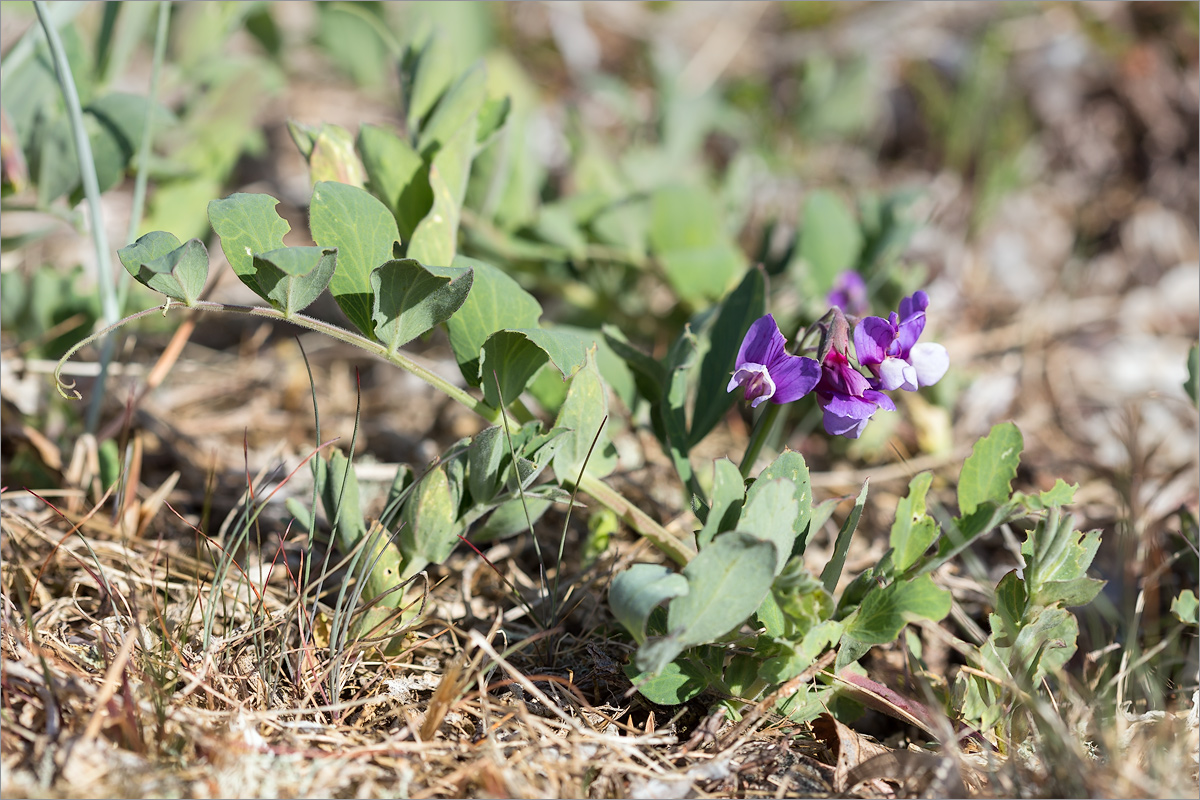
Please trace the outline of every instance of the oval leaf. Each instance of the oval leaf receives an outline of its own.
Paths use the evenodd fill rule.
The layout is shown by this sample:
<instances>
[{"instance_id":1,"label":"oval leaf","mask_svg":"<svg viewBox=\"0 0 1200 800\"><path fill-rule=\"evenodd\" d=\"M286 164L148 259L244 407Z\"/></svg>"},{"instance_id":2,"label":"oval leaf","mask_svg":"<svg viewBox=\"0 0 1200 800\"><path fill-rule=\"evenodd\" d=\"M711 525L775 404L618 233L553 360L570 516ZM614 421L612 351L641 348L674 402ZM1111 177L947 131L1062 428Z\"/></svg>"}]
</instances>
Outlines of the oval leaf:
<instances>
[{"instance_id":1,"label":"oval leaf","mask_svg":"<svg viewBox=\"0 0 1200 800\"><path fill-rule=\"evenodd\" d=\"M257 294L259 290L253 263L253 255L278 249L284 247L283 238L290 230L290 225L279 216L275 209L279 201L270 195L257 193L235 193L223 199L210 201L208 205L209 221L215 233L220 237L222 250L236 275Z\"/></svg>"},{"instance_id":2,"label":"oval leaf","mask_svg":"<svg viewBox=\"0 0 1200 800\"><path fill-rule=\"evenodd\" d=\"M328 285L335 272L337 260L337 249L325 249L317 247L289 247L255 255L253 260L256 278L259 284L260 294L274 307L289 317L301 311L315 301Z\"/></svg>"},{"instance_id":3,"label":"oval leaf","mask_svg":"<svg viewBox=\"0 0 1200 800\"><path fill-rule=\"evenodd\" d=\"M734 531L716 537L710 545L685 566L682 573L688 582L688 594L673 599L668 608L668 629L672 638L684 647L713 642L741 625L756 611L770 590L777 559L776 547L772 543L747 533Z\"/></svg>"},{"instance_id":4,"label":"oval leaf","mask_svg":"<svg viewBox=\"0 0 1200 800\"><path fill-rule=\"evenodd\" d=\"M481 349L490 335L499 330L536 328L542 312L540 303L501 270L487 263L459 256L454 261L454 266L473 268L473 288L460 309L446 323L452 349L464 377L471 386L478 386L480 381L479 357Z\"/></svg>"},{"instance_id":5,"label":"oval leaf","mask_svg":"<svg viewBox=\"0 0 1200 800\"><path fill-rule=\"evenodd\" d=\"M162 254L149 258L164 249L173 241L178 241L172 234L161 232L152 232L117 253L126 269L142 284L188 306L193 306L203 290L209 272L209 258L204 244L198 239L193 239Z\"/></svg>"},{"instance_id":6,"label":"oval leaf","mask_svg":"<svg viewBox=\"0 0 1200 800\"><path fill-rule=\"evenodd\" d=\"M560 483L576 481L585 467L589 474L602 479L616 467L616 456L604 428L607 418L607 401L605 387L595 364L594 350L588 350L586 364L573 376L567 395L554 426L567 429L553 458L553 469Z\"/></svg>"},{"instance_id":7,"label":"oval leaf","mask_svg":"<svg viewBox=\"0 0 1200 800\"><path fill-rule=\"evenodd\" d=\"M322 247L338 249L337 269L329 285L330 292L351 323L369 338L374 336L372 315L374 307L370 276L375 268L392 259L394 246L399 238L395 220L390 211L377 199L363 189L346 184L326 181L318 183L314 188L310 208L310 227L314 241Z\"/></svg>"},{"instance_id":8,"label":"oval leaf","mask_svg":"<svg viewBox=\"0 0 1200 800\"><path fill-rule=\"evenodd\" d=\"M609 591L609 605L618 621L627 629L639 645L646 640L646 625L652 611L663 602L686 594L689 590L687 578L662 565L641 563L633 565L616 576Z\"/></svg>"},{"instance_id":9,"label":"oval leaf","mask_svg":"<svg viewBox=\"0 0 1200 800\"><path fill-rule=\"evenodd\" d=\"M465 302L472 287L473 271L470 267L427 267L412 259L401 259L387 262L371 271L370 282L374 303L372 318L375 324L375 336L393 353L413 339L425 333L451 317Z\"/></svg>"}]
</instances>

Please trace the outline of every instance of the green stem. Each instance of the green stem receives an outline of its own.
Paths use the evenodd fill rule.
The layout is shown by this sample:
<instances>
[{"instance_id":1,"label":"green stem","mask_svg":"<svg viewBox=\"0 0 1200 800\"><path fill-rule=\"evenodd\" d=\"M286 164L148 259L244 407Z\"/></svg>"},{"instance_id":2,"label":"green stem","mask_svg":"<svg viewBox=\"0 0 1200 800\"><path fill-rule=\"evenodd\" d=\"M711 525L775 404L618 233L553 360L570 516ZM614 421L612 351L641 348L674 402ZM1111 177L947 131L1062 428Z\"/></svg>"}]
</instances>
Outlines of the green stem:
<instances>
[{"instance_id":1,"label":"green stem","mask_svg":"<svg viewBox=\"0 0 1200 800\"><path fill-rule=\"evenodd\" d=\"M398 352L389 352L385 346L333 324L300 314L288 316L273 308L227 304L210 301L198 301L191 307L199 310L241 314L287 322L300 327L319 332L382 358L421 379L492 424L500 424L512 432L520 430L520 423ZM585 474L579 479L578 488L615 513L677 564L685 565L697 554L694 547L674 536L644 512L598 478ZM124 325L158 312L165 313L172 308L188 308L180 303L150 308L133 314L77 343L60 360L54 374L60 394L65 398L82 398L74 383L65 383L61 376L62 369L72 356L85 346Z\"/></svg>"},{"instance_id":2,"label":"green stem","mask_svg":"<svg viewBox=\"0 0 1200 800\"><path fill-rule=\"evenodd\" d=\"M34 0L34 9L45 34L54 64L56 74L68 113L83 186L89 209L91 233L97 260L97 276L104 318L111 326L119 321L120 314L106 230L104 222L94 159L84 121L80 100L63 44L42 0ZM100 389L93 398L87 413L86 426L88 431L95 431L103 398L103 388L113 345L107 344L103 348L97 385Z\"/></svg>"},{"instance_id":3,"label":"green stem","mask_svg":"<svg viewBox=\"0 0 1200 800\"><path fill-rule=\"evenodd\" d=\"M191 308L207 311L246 314L252 316L282 321L324 334L382 358L421 379L493 424L504 424L512 430L520 429L518 423L504 421L500 412L442 377L420 365L398 352L391 352L383 345L333 324L300 314L287 315L273 308L219 303L211 301L198 301ZM55 372L60 394L69 399L68 390L73 390L74 384L65 384L60 376L63 366L73 355L85 346L124 325L158 311L164 314L172 308L189 308L182 304L171 303L167 306L157 306L131 315L77 343L62 357ZM79 392L73 392L76 399L80 398Z\"/></svg>"},{"instance_id":4,"label":"green stem","mask_svg":"<svg viewBox=\"0 0 1200 800\"><path fill-rule=\"evenodd\" d=\"M743 478L748 478L770 432L783 406L779 404L769 403L767 408L757 419L740 466L740 471Z\"/></svg>"},{"instance_id":5,"label":"green stem","mask_svg":"<svg viewBox=\"0 0 1200 800\"><path fill-rule=\"evenodd\" d=\"M579 480L578 488L611 510L624 520L665 554L679 565L685 565L697 555L694 548L671 534L639 508L618 493L601 480L585 473Z\"/></svg>"}]
</instances>

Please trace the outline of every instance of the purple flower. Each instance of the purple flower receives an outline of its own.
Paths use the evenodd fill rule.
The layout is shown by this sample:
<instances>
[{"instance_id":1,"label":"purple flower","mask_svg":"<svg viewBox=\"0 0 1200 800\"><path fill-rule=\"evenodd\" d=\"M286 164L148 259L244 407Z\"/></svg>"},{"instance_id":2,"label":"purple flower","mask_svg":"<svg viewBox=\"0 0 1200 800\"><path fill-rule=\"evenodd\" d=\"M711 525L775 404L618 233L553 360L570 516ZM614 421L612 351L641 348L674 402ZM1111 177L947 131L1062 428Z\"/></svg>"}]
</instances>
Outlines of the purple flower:
<instances>
[{"instance_id":1,"label":"purple flower","mask_svg":"<svg viewBox=\"0 0 1200 800\"><path fill-rule=\"evenodd\" d=\"M786 354L784 347L786 342L772 315L768 314L755 321L750 327L739 349L734 372L726 391L732 391L739 385L745 387L745 398L750 401L752 409L768 399L777 405L795 401L811 391L820 377L821 369L814 359Z\"/></svg>"},{"instance_id":2,"label":"purple flower","mask_svg":"<svg viewBox=\"0 0 1200 800\"><path fill-rule=\"evenodd\" d=\"M818 402L824 412L824 428L830 435L840 435L853 439L859 438L871 416L880 408L895 410L895 406L891 399L872 387L868 379L853 367L844 353L832 348L823 360L821 377L816 387Z\"/></svg>"},{"instance_id":3,"label":"purple flower","mask_svg":"<svg viewBox=\"0 0 1200 800\"><path fill-rule=\"evenodd\" d=\"M901 301L899 315L893 311L887 320L877 317L867 317L861 320L854 332L855 350L859 363L875 376L874 386L884 390L903 389L909 391L934 384L946 373L949 365L948 353L942 345L933 343L917 343L926 323L925 311L929 301L925 292L918 291L913 295Z\"/></svg>"},{"instance_id":4,"label":"purple flower","mask_svg":"<svg viewBox=\"0 0 1200 800\"><path fill-rule=\"evenodd\" d=\"M856 271L848 270L839 274L828 297L829 305L841 308L844 313L854 316L860 316L868 310L867 293L866 285L862 278Z\"/></svg>"}]
</instances>

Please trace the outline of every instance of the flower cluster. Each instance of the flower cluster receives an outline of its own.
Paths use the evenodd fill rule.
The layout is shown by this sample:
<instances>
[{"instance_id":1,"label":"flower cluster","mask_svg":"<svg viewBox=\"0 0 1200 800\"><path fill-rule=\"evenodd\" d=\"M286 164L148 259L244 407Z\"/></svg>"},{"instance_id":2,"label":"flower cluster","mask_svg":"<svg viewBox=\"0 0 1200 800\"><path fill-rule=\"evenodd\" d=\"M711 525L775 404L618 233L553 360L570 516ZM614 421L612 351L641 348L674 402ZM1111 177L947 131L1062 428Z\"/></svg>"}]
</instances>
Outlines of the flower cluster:
<instances>
[{"instance_id":1,"label":"flower cluster","mask_svg":"<svg viewBox=\"0 0 1200 800\"><path fill-rule=\"evenodd\" d=\"M857 368L850 358L848 327L840 306L832 309L832 322L824 326L825 339L820 360L785 353L786 340L769 313L752 324L739 350L734 372L727 391L743 386L753 408L765 400L780 404L791 402L813 391L824 414L824 428L829 434L858 438L877 409L895 410L894 402L882 392L900 390L913 391L938 382L948 369L949 358L943 345L917 342L925 327L928 296L921 290L901 302L899 312L892 312L887 319L866 316L854 327L853 342Z\"/></svg>"}]
</instances>

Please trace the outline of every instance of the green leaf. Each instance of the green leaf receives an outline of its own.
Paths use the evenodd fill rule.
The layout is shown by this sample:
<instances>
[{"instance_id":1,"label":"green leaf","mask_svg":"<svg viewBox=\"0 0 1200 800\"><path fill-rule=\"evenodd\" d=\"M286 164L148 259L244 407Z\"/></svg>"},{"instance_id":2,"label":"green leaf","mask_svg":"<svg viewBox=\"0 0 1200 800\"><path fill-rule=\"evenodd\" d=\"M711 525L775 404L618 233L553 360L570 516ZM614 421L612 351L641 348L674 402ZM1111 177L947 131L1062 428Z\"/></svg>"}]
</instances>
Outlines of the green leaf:
<instances>
[{"instance_id":1,"label":"green leaf","mask_svg":"<svg viewBox=\"0 0 1200 800\"><path fill-rule=\"evenodd\" d=\"M209 201L207 208L210 223L215 233L220 237L222 250L236 275L257 294L259 290L253 259L254 254L269 252L284 247L283 238L290 230L290 225L279 216L275 209L279 201L267 194L247 193L235 193L223 199Z\"/></svg>"},{"instance_id":2,"label":"green leaf","mask_svg":"<svg viewBox=\"0 0 1200 800\"><path fill-rule=\"evenodd\" d=\"M740 531L733 531L714 538L712 543L683 568L682 574L687 578L688 593L672 600L668 606L667 625L672 637L684 647L713 642L740 626L759 608L770 589L777 559L776 547L770 542Z\"/></svg>"},{"instance_id":3,"label":"green leaf","mask_svg":"<svg viewBox=\"0 0 1200 800\"><path fill-rule=\"evenodd\" d=\"M922 472L910 481L908 495L897 504L896 517L891 529L889 542L893 553L892 560L896 574L902 574L922 557L937 536L938 532L935 521L926 514L926 495L931 485L933 476L931 472Z\"/></svg>"},{"instance_id":4,"label":"green leaf","mask_svg":"<svg viewBox=\"0 0 1200 800\"><path fill-rule=\"evenodd\" d=\"M1105 583L1085 576L1100 545L1100 534L1098 530L1085 534L1075 530L1073 516L1064 517L1058 509L1054 509L1029 532L1021 549L1025 562L1024 577L1032 603L1039 605L1082 605L1090 602Z\"/></svg>"},{"instance_id":5,"label":"green leaf","mask_svg":"<svg viewBox=\"0 0 1200 800\"><path fill-rule=\"evenodd\" d=\"M709 686L706 672L689 660L668 662L657 674L650 672L640 672L634 664L625 665L624 671L638 691L651 702L669 706L680 705L695 697Z\"/></svg>"},{"instance_id":6,"label":"green leaf","mask_svg":"<svg viewBox=\"0 0 1200 800\"><path fill-rule=\"evenodd\" d=\"M791 519L793 531L793 544L789 552L783 554L784 560L790 555L795 553L795 540L804 534L809 526L812 513L812 497L810 477L806 463L802 455L796 451L786 450L761 472L755 482L747 492L747 505L756 493L758 485L776 479L785 479L793 485L797 511Z\"/></svg>"},{"instance_id":7,"label":"green leaf","mask_svg":"<svg viewBox=\"0 0 1200 800\"><path fill-rule=\"evenodd\" d=\"M372 270L369 280L374 302L372 314L376 337L393 353L410 341L450 318L465 302L472 287L473 271L470 267L427 267L412 258L388 261Z\"/></svg>"},{"instance_id":8,"label":"green leaf","mask_svg":"<svg viewBox=\"0 0 1200 800\"><path fill-rule=\"evenodd\" d=\"M770 542L775 546L777 557L772 578L779 574L790 555L796 534L794 524L798 511L798 504L795 498L796 489L791 481L781 478L764 481L760 478L748 493L745 505L737 525L739 530Z\"/></svg>"},{"instance_id":9,"label":"green leaf","mask_svg":"<svg viewBox=\"0 0 1200 800\"><path fill-rule=\"evenodd\" d=\"M206 248L200 240L194 239L178 246L178 239L168 232L156 231L139 238L136 242L118 251L118 256L129 273L142 284L190 307L196 303L207 279L209 268L209 260Z\"/></svg>"},{"instance_id":10,"label":"green leaf","mask_svg":"<svg viewBox=\"0 0 1200 800\"><path fill-rule=\"evenodd\" d=\"M762 665L760 674L772 684L782 683L798 675L813 664L817 658L826 648L834 645L841 639L843 631L843 623L833 620L825 620L808 630L799 644L789 653L766 660Z\"/></svg>"},{"instance_id":11,"label":"green leaf","mask_svg":"<svg viewBox=\"0 0 1200 800\"><path fill-rule=\"evenodd\" d=\"M1200 407L1200 345L1194 344L1189 349L1187 364L1188 377L1182 386L1195 407Z\"/></svg>"},{"instance_id":12,"label":"green leaf","mask_svg":"<svg viewBox=\"0 0 1200 800\"><path fill-rule=\"evenodd\" d=\"M448 139L433 156L428 178L433 200L431 209L414 230L408 246L407 255L428 264L446 265L452 262L457 252L457 240L461 209L471 162L474 154L475 120L471 119L458 133Z\"/></svg>"},{"instance_id":13,"label":"green leaf","mask_svg":"<svg viewBox=\"0 0 1200 800\"><path fill-rule=\"evenodd\" d=\"M1001 639L1011 640L1019 630L1024 620L1028 605L1028 599L1024 582L1015 570L1011 570L998 582L995 593L995 612L992 627L994 634ZM1001 627L994 624L997 619L1001 622Z\"/></svg>"},{"instance_id":14,"label":"green leaf","mask_svg":"<svg viewBox=\"0 0 1200 800\"><path fill-rule=\"evenodd\" d=\"M327 518L336 533L338 545L344 552L351 552L367 533L359 501L359 490L356 474L351 463L341 451L334 449L329 460L318 457L311 461L316 486Z\"/></svg>"},{"instance_id":15,"label":"green leaf","mask_svg":"<svg viewBox=\"0 0 1200 800\"><path fill-rule=\"evenodd\" d=\"M689 449L698 444L722 418L736 400L736 394L726 391L742 341L751 324L765 314L765 278L762 269L754 268L748 270L738 287L725 298L710 333L711 347L702 360L689 438Z\"/></svg>"},{"instance_id":16,"label":"green leaf","mask_svg":"<svg viewBox=\"0 0 1200 800\"><path fill-rule=\"evenodd\" d=\"M616 468L616 455L606 432L602 430L607 420L607 399L604 385L595 363L594 350L589 350L583 367L572 377L567 396L555 422L555 427L568 429L553 459L553 470L560 483L577 481L586 464L587 473L602 479Z\"/></svg>"},{"instance_id":17,"label":"green leaf","mask_svg":"<svg viewBox=\"0 0 1200 800\"><path fill-rule=\"evenodd\" d=\"M427 35L422 39L416 39L408 45L401 61L402 83L408 131L420 131L421 122L429 113L455 77L455 61L448 39L437 34Z\"/></svg>"},{"instance_id":18,"label":"green leaf","mask_svg":"<svg viewBox=\"0 0 1200 800\"><path fill-rule=\"evenodd\" d=\"M995 425L988 435L977 442L962 468L957 491L959 508L963 517L971 515L984 503L1004 504L1009 500L1011 493L1011 482L1015 478L1023 445L1023 437L1014 423L1007 422Z\"/></svg>"},{"instance_id":19,"label":"green leaf","mask_svg":"<svg viewBox=\"0 0 1200 800\"><path fill-rule=\"evenodd\" d=\"M864 484L856 500L853 508L843 524L835 541L834 552L821 574L821 581L827 592L833 593L841 576L850 542L855 531L864 506L868 490L869 478Z\"/></svg>"},{"instance_id":20,"label":"green leaf","mask_svg":"<svg viewBox=\"0 0 1200 800\"><path fill-rule=\"evenodd\" d=\"M361 188L365 184L366 174L355 148L354 138L347 129L335 124L325 122L317 129L290 121L288 125L294 139L298 144L310 167L310 180L313 185L322 182L337 182Z\"/></svg>"},{"instance_id":21,"label":"green leaf","mask_svg":"<svg viewBox=\"0 0 1200 800\"><path fill-rule=\"evenodd\" d=\"M548 355L521 332L505 330L492 334L482 348L480 359L480 381L486 402L494 408L500 408L516 400L537 371L548 359Z\"/></svg>"},{"instance_id":22,"label":"green leaf","mask_svg":"<svg viewBox=\"0 0 1200 800\"><path fill-rule=\"evenodd\" d=\"M655 191L651 199L650 243L662 266L669 284L682 300L694 304L722 297L735 277L745 269L745 259L725 230L715 198L705 189L692 186L668 186Z\"/></svg>"},{"instance_id":23,"label":"green leaf","mask_svg":"<svg viewBox=\"0 0 1200 800\"><path fill-rule=\"evenodd\" d=\"M288 318L312 304L327 287L336 270L337 254L336 249L324 249L317 247L289 247L254 255L253 261L261 296Z\"/></svg>"},{"instance_id":24,"label":"green leaf","mask_svg":"<svg viewBox=\"0 0 1200 800\"><path fill-rule=\"evenodd\" d=\"M390 130L370 124L362 124L359 130L358 147L368 179L368 189L394 213L401 241L410 241L414 230L433 206L433 195L429 183L429 168L417 152L405 141Z\"/></svg>"},{"instance_id":25,"label":"green leaf","mask_svg":"<svg viewBox=\"0 0 1200 800\"><path fill-rule=\"evenodd\" d=\"M660 403L666 381L666 371L662 363L637 349L626 340L620 330L611 325L603 324L602 331L606 341L616 355L625 362L633 376L637 390L653 407Z\"/></svg>"},{"instance_id":26,"label":"green leaf","mask_svg":"<svg viewBox=\"0 0 1200 800\"><path fill-rule=\"evenodd\" d=\"M458 503L444 462L430 470L421 480L405 505L402 514L403 525L400 532L399 545L406 564L404 578L410 577L430 563L437 564L443 562L457 545L462 528L457 519Z\"/></svg>"},{"instance_id":27,"label":"green leaf","mask_svg":"<svg viewBox=\"0 0 1200 800\"><path fill-rule=\"evenodd\" d=\"M314 240L322 247L338 249L337 269L329 286L330 292L351 323L370 339L374 337L374 323L372 317L374 303L370 277L375 268L392 259L393 249L399 237L395 219L382 203L362 188L341 183L325 181L314 186L310 208L310 228Z\"/></svg>"},{"instance_id":28,"label":"green leaf","mask_svg":"<svg viewBox=\"0 0 1200 800\"><path fill-rule=\"evenodd\" d=\"M480 385L480 351L489 336L499 330L537 328L542 309L538 301L501 270L487 263L459 256L454 259L454 266L473 268L473 288L461 308L446 323L451 346L463 375L471 386Z\"/></svg>"},{"instance_id":29,"label":"green leaf","mask_svg":"<svg viewBox=\"0 0 1200 800\"><path fill-rule=\"evenodd\" d=\"M1074 502L1074 493L1079 488L1077 484L1068 484L1059 477L1051 489L1041 492L1036 495L1030 495L1020 492L1014 493L1013 498L1029 511L1041 511L1068 505Z\"/></svg>"},{"instance_id":30,"label":"green leaf","mask_svg":"<svg viewBox=\"0 0 1200 800\"><path fill-rule=\"evenodd\" d=\"M483 524L472 532L471 541L477 544L487 543L512 536L523 531L528 532L554 503L554 499L527 493L524 499L517 497L503 502L492 511Z\"/></svg>"},{"instance_id":31,"label":"green leaf","mask_svg":"<svg viewBox=\"0 0 1200 800\"><path fill-rule=\"evenodd\" d=\"M1200 604L1195 593L1188 589L1184 589L1177 597L1172 600L1170 610L1181 622L1195 626L1200 622Z\"/></svg>"},{"instance_id":32,"label":"green leaf","mask_svg":"<svg viewBox=\"0 0 1200 800\"><path fill-rule=\"evenodd\" d=\"M482 62L478 62L470 69L461 75L444 93L420 129L417 148L426 158L464 130L470 128L470 145L473 151L475 143L477 115L484 102L486 93L486 72Z\"/></svg>"},{"instance_id":33,"label":"green leaf","mask_svg":"<svg viewBox=\"0 0 1200 800\"><path fill-rule=\"evenodd\" d=\"M474 436L468 448L468 486L473 500L477 503L486 503L492 500L499 488L501 480L501 466L509 456L508 447L503 430L500 426L492 426L480 432Z\"/></svg>"},{"instance_id":34,"label":"green leaf","mask_svg":"<svg viewBox=\"0 0 1200 800\"><path fill-rule=\"evenodd\" d=\"M614 615L640 646L646 639L646 624L652 611L663 602L686 594L689 590L687 578L662 565L638 563L616 575L609 590L609 605Z\"/></svg>"},{"instance_id":35,"label":"green leaf","mask_svg":"<svg viewBox=\"0 0 1200 800\"><path fill-rule=\"evenodd\" d=\"M741 512L745 491L744 481L738 468L728 458L714 459L714 472L712 494L712 503L706 520L697 537L697 544L700 549L706 547L718 533L723 533L736 527Z\"/></svg>"},{"instance_id":36,"label":"green leaf","mask_svg":"<svg viewBox=\"0 0 1200 800\"><path fill-rule=\"evenodd\" d=\"M863 243L863 238L859 225L845 203L834 193L818 189L810 194L805 203L803 224L793 269L807 268L797 276L800 289L806 293L823 295L830 290L838 273L856 265Z\"/></svg>"},{"instance_id":37,"label":"green leaf","mask_svg":"<svg viewBox=\"0 0 1200 800\"><path fill-rule=\"evenodd\" d=\"M669 451L677 472L685 484L692 484L693 472L688 456L686 415L687 409L689 376L693 367L699 343L689 327L686 327L669 350L666 361L666 374L668 378L659 411Z\"/></svg>"},{"instance_id":38,"label":"green leaf","mask_svg":"<svg viewBox=\"0 0 1200 800\"><path fill-rule=\"evenodd\" d=\"M929 575L923 574L914 579L897 581L881 589L876 589L867 594L858 610L846 624L845 633L861 642L872 644L885 644L895 640L906 623L916 618L924 618L939 622L950 612L951 598L949 592L936 586Z\"/></svg>"}]
</instances>

